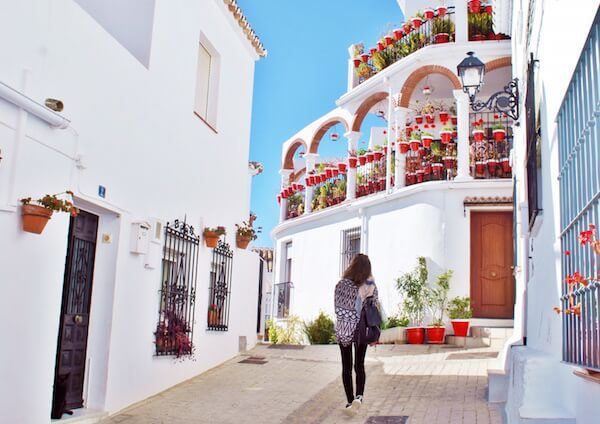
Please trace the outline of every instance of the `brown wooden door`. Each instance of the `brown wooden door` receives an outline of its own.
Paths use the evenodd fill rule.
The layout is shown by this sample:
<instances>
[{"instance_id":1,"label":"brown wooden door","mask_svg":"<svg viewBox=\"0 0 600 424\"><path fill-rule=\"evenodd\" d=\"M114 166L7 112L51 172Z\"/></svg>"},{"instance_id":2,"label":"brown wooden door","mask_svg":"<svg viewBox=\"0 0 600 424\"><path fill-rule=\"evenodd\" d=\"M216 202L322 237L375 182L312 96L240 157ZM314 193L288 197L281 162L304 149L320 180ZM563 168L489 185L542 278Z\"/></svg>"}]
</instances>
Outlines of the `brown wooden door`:
<instances>
[{"instance_id":1,"label":"brown wooden door","mask_svg":"<svg viewBox=\"0 0 600 424\"><path fill-rule=\"evenodd\" d=\"M474 318L486 318L513 319L515 290L512 272L513 259L512 224L512 212L471 212L471 300Z\"/></svg>"},{"instance_id":2,"label":"brown wooden door","mask_svg":"<svg viewBox=\"0 0 600 424\"><path fill-rule=\"evenodd\" d=\"M65 269L57 359L55 374L55 396L57 377L67 375L66 405L68 409L83 407L83 390L91 299L94 264L98 222L98 216L81 210L77 217L71 218L68 247Z\"/></svg>"}]
</instances>

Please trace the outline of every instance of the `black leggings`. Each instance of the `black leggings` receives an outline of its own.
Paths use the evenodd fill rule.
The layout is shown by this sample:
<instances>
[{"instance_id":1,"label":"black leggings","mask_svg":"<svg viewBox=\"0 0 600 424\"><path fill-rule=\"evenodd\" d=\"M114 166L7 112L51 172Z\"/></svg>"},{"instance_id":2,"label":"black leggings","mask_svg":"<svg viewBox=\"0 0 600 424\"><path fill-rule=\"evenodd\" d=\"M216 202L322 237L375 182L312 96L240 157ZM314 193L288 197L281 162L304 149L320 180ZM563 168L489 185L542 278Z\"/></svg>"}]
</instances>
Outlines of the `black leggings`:
<instances>
[{"instance_id":1,"label":"black leggings","mask_svg":"<svg viewBox=\"0 0 600 424\"><path fill-rule=\"evenodd\" d=\"M354 400L352 371L352 344L355 348L355 358L354 367L356 374L356 396L363 395L366 377L364 363L367 347L369 345L353 343L347 347L339 344L341 353L342 363L342 378L344 387L348 402L350 403Z\"/></svg>"}]
</instances>

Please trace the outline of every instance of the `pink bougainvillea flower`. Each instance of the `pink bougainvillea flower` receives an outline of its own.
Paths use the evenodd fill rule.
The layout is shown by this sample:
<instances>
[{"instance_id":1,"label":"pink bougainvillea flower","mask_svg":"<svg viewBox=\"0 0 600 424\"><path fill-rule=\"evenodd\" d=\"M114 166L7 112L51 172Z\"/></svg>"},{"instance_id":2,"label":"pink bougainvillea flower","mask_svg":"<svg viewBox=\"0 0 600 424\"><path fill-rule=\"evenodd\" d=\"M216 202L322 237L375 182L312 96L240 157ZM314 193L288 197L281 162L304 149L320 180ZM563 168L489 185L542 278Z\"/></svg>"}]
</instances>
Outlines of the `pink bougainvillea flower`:
<instances>
[{"instance_id":1,"label":"pink bougainvillea flower","mask_svg":"<svg viewBox=\"0 0 600 424\"><path fill-rule=\"evenodd\" d=\"M596 227L595 224L589 224L589 229L593 231L597 228Z\"/></svg>"},{"instance_id":2,"label":"pink bougainvillea flower","mask_svg":"<svg viewBox=\"0 0 600 424\"><path fill-rule=\"evenodd\" d=\"M567 250L564 252L565 256L570 256L571 252L568 250Z\"/></svg>"},{"instance_id":3,"label":"pink bougainvillea flower","mask_svg":"<svg viewBox=\"0 0 600 424\"><path fill-rule=\"evenodd\" d=\"M589 284L588 283L587 279L578 272L574 272L573 276L572 274L572 279L574 284L583 284L581 285L586 286Z\"/></svg>"},{"instance_id":4,"label":"pink bougainvillea flower","mask_svg":"<svg viewBox=\"0 0 600 424\"><path fill-rule=\"evenodd\" d=\"M586 231L581 231L579 237L579 241L582 246L585 245L592 240L594 230L584 230Z\"/></svg>"}]
</instances>

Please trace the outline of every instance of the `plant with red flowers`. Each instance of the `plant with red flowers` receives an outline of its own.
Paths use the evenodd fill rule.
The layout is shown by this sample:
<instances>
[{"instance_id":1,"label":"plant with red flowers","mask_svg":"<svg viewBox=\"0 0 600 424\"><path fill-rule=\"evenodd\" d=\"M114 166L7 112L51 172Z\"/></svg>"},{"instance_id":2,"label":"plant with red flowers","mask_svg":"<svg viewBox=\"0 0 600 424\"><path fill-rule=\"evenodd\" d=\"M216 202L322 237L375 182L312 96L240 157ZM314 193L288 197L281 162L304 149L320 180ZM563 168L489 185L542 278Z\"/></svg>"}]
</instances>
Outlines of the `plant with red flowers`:
<instances>
[{"instance_id":1,"label":"plant with red flowers","mask_svg":"<svg viewBox=\"0 0 600 424\"><path fill-rule=\"evenodd\" d=\"M483 128L484 128L484 121L482 118L472 123L472 129L473 127L472 133L475 140L476 141L483 141L485 132Z\"/></svg>"},{"instance_id":2,"label":"plant with red flowers","mask_svg":"<svg viewBox=\"0 0 600 424\"><path fill-rule=\"evenodd\" d=\"M42 233L53 212L65 212L74 217L80 212L74 205L72 201L73 192L68 190L67 191L55 194L48 194L39 199L33 199L29 197L21 199L22 207L22 227L24 231L38 234Z\"/></svg>"}]
</instances>

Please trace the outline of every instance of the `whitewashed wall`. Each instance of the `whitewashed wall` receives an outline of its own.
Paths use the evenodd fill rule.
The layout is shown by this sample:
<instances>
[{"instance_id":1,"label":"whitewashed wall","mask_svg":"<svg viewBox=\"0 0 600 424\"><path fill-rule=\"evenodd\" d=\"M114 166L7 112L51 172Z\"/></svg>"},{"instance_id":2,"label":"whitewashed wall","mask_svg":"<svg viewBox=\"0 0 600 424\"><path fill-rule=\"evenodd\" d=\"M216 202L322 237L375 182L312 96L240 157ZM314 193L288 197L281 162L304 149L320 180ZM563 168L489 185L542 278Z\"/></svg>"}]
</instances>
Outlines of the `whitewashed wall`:
<instances>
[{"instance_id":1,"label":"whitewashed wall","mask_svg":"<svg viewBox=\"0 0 600 424\"><path fill-rule=\"evenodd\" d=\"M526 70L530 51L538 61L536 95L540 104L541 140L541 213L531 233L527 221L526 146L524 129L515 133L515 164L513 168L517 182L517 203L520 207L517 234L520 246L518 258L518 285L527 289L526 319L523 335L527 336L527 347L518 349L512 353L508 366L513 380L509 385L507 412L511 422L521 422L525 413L531 418L549 418L570 417L576 419L578 424L590 424L598 422L600 407L597 401L600 397L600 386L572 375L573 367L562 363L562 320L551 308L560 305L561 284L560 251L560 212L558 174L558 150L560 141L557 136L555 119L600 2L596 0L583 0L573 7L573 3L566 0L557 0L553 2L536 2L531 32L531 39L527 40L528 1L515 0L513 20L513 72L522 82L527 80ZM566 34L556 30L563 22L577 22Z\"/></svg>"},{"instance_id":2,"label":"whitewashed wall","mask_svg":"<svg viewBox=\"0 0 600 424\"><path fill-rule=\"evenodd\" d=\"M129 253L130 222L155 218L165 221L186 217L194 227L224 225L229 229L228 241L234 246L234 223L246 220L249 212L248 157L254 62L257 56L221 0L156 1L149 63L147 68L74 1L29 0L20 2L4 2L0 19L0 44L4 57L0 64L0 80L42 103L46 97L60 98L65 104L64 115L73 121L70 130L53 130L33 116L27 119L17 164L13 163L18 114L16 108L0 99L0 235L0 281L3 293L0 299L0 319L6 325L0 358L0 422L37 423L49 422L69 217L55 214L41 236L20 232L20 212L15 203L18 198L73 189L79 206L100 216L99 235L112 234L112 244L98 242L89 338L86 406L113 412L191 377L238 353L238 336L246 336L250 347L255 342L258 256L235 248L230 329L228 333L205 332L210 251L201 248L195 333L196 361L175 362L171 359L153 357L153 334L158 316L159 262L154 270L144 268L144 258ZM216 133L193 114L198 44L202 32L222 56ZM106 187L105 201L96 196L99 184ZM81 155L85 170L75 167L75 156ZM21 83L26 69L29 76L25 89ZM10 185L10 173L16 172L15 185Z\"/></svg>"}]
</instances>

